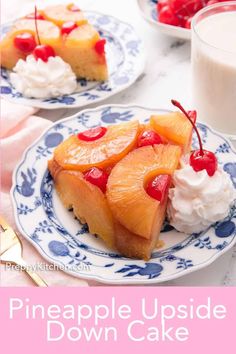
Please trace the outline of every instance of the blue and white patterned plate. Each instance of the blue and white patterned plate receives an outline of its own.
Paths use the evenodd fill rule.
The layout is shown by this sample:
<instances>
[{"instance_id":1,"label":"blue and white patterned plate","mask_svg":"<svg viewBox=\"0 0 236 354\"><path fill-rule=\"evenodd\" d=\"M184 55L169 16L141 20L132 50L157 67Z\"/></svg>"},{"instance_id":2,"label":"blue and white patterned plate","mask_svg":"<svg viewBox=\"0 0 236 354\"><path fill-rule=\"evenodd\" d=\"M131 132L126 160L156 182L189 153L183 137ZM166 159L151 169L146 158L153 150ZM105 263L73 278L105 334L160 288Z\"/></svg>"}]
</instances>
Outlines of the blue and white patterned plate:
<instances>
[{"instance_id":1,"label":"blue and white patterned plate","mask_svg":"<svg viewBox=\"0 0 236 354\"><path fill-rule=\"evenodd\" d=\"M82 278L93 279L106 283L123 284L162 282L176 278L208 265L228 249L232 247L236 240L236 210L234 206L225 220L216 223L200 234L185 235L174 230L167 222L164 226L161 237L165 244L165 248L154 251L149 262L125 258L113 250L106 248L100 239L89 233L86 225L82 225L73 217L73 213L65 210L56 193L52 179L47 169L47 162L51 157L56 146L70 135L98 125L106 125L118 123L138 118L141 122L146 122L152 113L156 113L161 110L148 109L136 106L109 105L87 110L56 123L50 128L26 151L22 160L15 171L11 193L17 225L20 231L37 249L45 259L62 267L65 271ZM227 140L207 126L199 122L198 126L206 149L210 149L216 153L220 165L231 177L236 189L236 154ZM196 139L194 135L192 144L196 146Z\"/></svg>"},{"instance_id":2,"label":"blue and white patterned plate","mask_svg":"<svg viewBox=\"0 0 236 354\"><path fill-rule=\"evenodd\" d=\"M9 78L10 71L1 68L1 78L2 80L0 88L1 95L15 102L40 108L48 109L81 107L101 101L125 89L135 82L144 69L145 61L145 57L142 43L132 26L113 17L95 12L89 11L85 11L85 15L98 31L102 37L106 39L107 43L106 47L109 72L109 81L101 82L88 81L83 79L78 81L78 87L75 93L54 98L48 99L43 99L25 98L12 87ZM1 26L1 35L4 36L10 29L12 22Z\"/></svg>"},{"instance_id":3,"label":"blue and white patterned plate","mask_svg":"<svg viewBox=\"0 0 236 354\"><path fill-rule=\"evenodd\" d=\"M158 0L137 0L140 11L145 20L153 26L153 27L170 36L181 39L190 40L191 38L191 30L180 27L168 25L160 22L157 19L158 12L157 11L157 6Z\"/></svg>"}]
</instances>

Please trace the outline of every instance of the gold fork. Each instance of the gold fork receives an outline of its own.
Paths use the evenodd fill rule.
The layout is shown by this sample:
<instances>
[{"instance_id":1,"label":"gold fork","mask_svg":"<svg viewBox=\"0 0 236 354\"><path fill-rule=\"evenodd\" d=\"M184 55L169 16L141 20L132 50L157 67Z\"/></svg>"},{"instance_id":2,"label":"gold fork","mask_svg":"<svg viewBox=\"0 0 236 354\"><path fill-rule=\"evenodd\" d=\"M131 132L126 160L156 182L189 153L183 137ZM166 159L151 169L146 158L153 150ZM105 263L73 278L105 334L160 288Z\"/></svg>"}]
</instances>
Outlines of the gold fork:
<instances>
[{"instance_id":1,"label":"gold fork","mask_svg":"<svg viewBox=\"0 0 236 354\"><path fill-rule=\"evenodd\" d=\"M33 271L29 267L22 257L22 245L20 240L17 235L4 219L4 218L0 216L0 229L1 233L0 242L0 263L6 263L15 264L21 266L23 270L27 273L37 286L44 287L48 286L44 280L37 274Z\"/></svg>"}]
</instances>

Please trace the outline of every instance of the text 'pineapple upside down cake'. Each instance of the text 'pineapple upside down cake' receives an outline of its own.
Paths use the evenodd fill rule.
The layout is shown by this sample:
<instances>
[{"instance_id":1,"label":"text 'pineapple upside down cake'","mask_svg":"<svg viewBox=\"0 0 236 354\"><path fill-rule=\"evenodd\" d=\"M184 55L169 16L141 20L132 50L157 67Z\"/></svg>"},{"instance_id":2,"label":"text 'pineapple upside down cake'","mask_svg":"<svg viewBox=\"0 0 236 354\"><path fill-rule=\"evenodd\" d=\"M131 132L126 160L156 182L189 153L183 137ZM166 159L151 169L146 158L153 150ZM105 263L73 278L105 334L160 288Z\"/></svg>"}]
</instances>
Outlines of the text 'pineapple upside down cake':
<instances>
[{"instance_id":1,"label":"text 'pineapple upside down cake'","mask_svg":"<svg viewBox=\"0 0 236 354\"><path fill-rule=\"evenodd\" d=\"M172 177L179 164L181 156L190 150L192 135L192 125L182 112L174 112L166 115L152 116L146 125L140 123L136 120L106 127L99 126L69 137L55 149L53 157L48 163L49 170L53 178L56 190L64 206L69 209L73 209L75 216L83 223L87 223L90 233L98 235L108 247L117 250L124 256L148 260L153 250L158 244L159 236L166 214L168 198L168 191L172 184Z\"/></svg>"}]
</instances>

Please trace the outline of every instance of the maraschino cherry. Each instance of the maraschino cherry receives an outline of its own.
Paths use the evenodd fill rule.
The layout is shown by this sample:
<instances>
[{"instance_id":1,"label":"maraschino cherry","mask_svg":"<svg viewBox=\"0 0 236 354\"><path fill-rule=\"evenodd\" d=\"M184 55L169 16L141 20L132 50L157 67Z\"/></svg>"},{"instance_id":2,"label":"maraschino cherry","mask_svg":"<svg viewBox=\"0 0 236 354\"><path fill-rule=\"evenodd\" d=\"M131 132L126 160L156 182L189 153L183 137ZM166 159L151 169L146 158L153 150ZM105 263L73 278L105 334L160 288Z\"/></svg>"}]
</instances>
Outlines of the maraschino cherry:
<instances>
[{"instance_id":1,"label":"maraschino cherry","mask_svg":"<svg viewBox=\"0 0 236 354\"><path fill-rule=\"evenodd\" d=\"M137 142L138 147L146 146L151 145L157 144L161 144L163 143L162 139L159 134L151 130L145 130L138 138L138 144Z\"/></svg>"},{"instance_id":2,"label":"maraschino cherry","mask_svg":"<svg viewBox=\"0 0 236 354\"><path fill-rule=\"evenodd\" d=\"M105 47L106 41L105 39L101 39L99 40L95 43L95 47L94 47L96 51L99 55L103 55L105 52Z\"/></svg>"},{"instance_id":3,"label":"maraschino cherry","mask_svg":"<svg viewBox=\"0 0 236 354\"><path fill-rule=\"evenodd\" d=\"M162 7L159 13L159 21L166 24L174 26L179 26L181 25L181 21L179 17L173 12L172 8L168 5L167 5L163 7Z\"/></svg>"},{"instance_id":4,"label":"maraschino cherry","mask_svg":"<svg viewBox=\"0 0 236 354\"><path fill-rule=\"evenodd\" d=\"M161 203L163 202L166 196L166 194L171 182L171 176L169 175L158 175L147 184L146 189L147 194L151 197L157 200Z\"/></svg>"},{"instance_id":5,"label":"maraschino cherry","mask_svg":"<svg viewBox=\"0 0 236 354\"><path fill-rule=\"evenodd\" d=\"M211 0L207 2L208 7L209 6L219 2L219 0Z\"/></svg>"},{"instance_id":6,"label":"maraschino cherry","mask_svg":"<svg viewBox=\"0 0 236 354\"><path fill-rule=\"evenodd\" d=\"M64 23L63 24L61 28L61 33L64 34L68 35L71 31L78 27L76 23L73 21L69 21Z\"/></svg>"},{"instance_id":7,"label":"maraschino cherry","mask_svg":"<svg viewBox=\"0 0 236 354\"><path fill-rule=\"evenodd\" d=\"M48 61L49 57L55 57L55 53L52 47L48 45L41 45L41 44L36 46L33 52L33 54L36 60L40 59L46 62Z\"/></svg>"},{"instance_id":8,"label":"maraschino cherry","mask_svg":"<svg viewBox=\"0 0 236 354\"><path fill-rule=\"evenodd\" d=\"M158 12L160 12L164 6L169 6L169 0L159 0L157 3L157 8Z\"/></svg>"},{"instance_id":9,"label":"maraschino cherry","mask_svg":"<svg viewBox=\"0 0 236 354\"><path fill-rule=\"evenodd\" d=\"M34 36L30 33L27 32L23 33L16 35L14 39L14 46L22 52L27 54L32 52L36 46L36 42Z\"/></svg>"},{"instance_id":10,"label":"maraschino cherry","mask_svg":"<svg viewBox=\"0 0 236 354\"><path fill-rule=\"evenodd\" d=\"M77 135L78 139L89 142L92 141L98 140L100 138L104 136L107 131L107 129L108 128L99 126L99 127L92 128L80 133Z\"/></svg>"},{"instance_id":11,"label":"maraschino cherry","mask_svg":"<svg viewBox=\"0 0 236 354\"><path fill-rule=\"evenodd\" d=\"M187 0L189 1L183 0L171 0L170 3L171 3L171 7L176 14L181 17L189 17L193 15L198 11L204 6L206 1L204 0Z\"/></svg>"},{"instance_id":12,"label":"maraschino cherry","mask_svg":"<svg viewBox=\"0 0 236 354\"><path fill-rule=\"evenodd\" d=\"M99 188L100 188L103 193L107 192L106 191L106 187L109 175L104 171L96 167L93 167L84 174L84 178L89 182L95 185Z\"/></svg>"},{"instance_id":13,"label":"maraschino cherry","mask_svg":"<svg viewBox=\"0 0 236 354\"><path fill-rule=\"evenodd\" d=\"M197 12L205 6L218 2L225 0L209 0L211 1L205 0L159 0L157 3L157 9L158 19L160 22L189 29L191 28L191 19L194 15Z\"/></svg>"},{"instance_id":14,"label":"maraschino cherry","mask_svg":"<svg viewBox=\"0 0 236 354\"><path fill-rule=\"evenodd\" d=\"M181 110L190 122L192 125L197 135L197 136L199 143L199 149L194 151L191 153L189 162L192 167L196 172L201 171L205 169L210 177L213 176L217 169L217 159L214 153L210 151L204 150L203 147L202 141L198 130L195 123L191 118L191 115L185 111L185 110L180 103L175 100L171 100L172 104Z\"/></svg>"},{"instance_id":15,"label":"maraschino cherry","mask_svg":"<svg viewBox=\"0 0 236 354\"><path fill-rule=\"evenodd\" d=\"M33 53L34 56L36 60L40 59L46 62L48 61L49 57L55 57L55 53L53 48L51 46L47 45L41 44L37 23L37 8L35 5L35 23L36 33L38 41L38 45L34 48Z\"/></svg>"}]
</instances>

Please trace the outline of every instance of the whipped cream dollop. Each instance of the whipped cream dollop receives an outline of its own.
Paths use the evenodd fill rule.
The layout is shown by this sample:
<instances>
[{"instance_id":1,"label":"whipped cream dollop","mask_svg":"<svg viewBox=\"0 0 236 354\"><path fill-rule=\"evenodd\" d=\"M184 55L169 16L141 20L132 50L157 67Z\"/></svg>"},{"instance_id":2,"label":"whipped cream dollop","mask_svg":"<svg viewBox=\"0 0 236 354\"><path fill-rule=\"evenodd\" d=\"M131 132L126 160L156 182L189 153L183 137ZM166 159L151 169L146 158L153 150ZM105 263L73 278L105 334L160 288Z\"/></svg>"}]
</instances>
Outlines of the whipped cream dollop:
<instances>
[{"instance_id":1,"label":"whipped cream dollop","mask_svg":"<svg viewBox=\"0 0 236 354\"><path fill-rule=\"evenodd\" d=\"M207 173L205 169L196 173L191 166L183 161L182 160L180 169L175 171L173 178L174 187L169 190L169 202L167 211L170 223L174 228L181 232L188 233L197 233L202 231L211 225L211 224L221 220L228 216L231 205L236 197L235 190L229 175L219 167L211 178Z\"/></svg>"},{"instance_id":2,"label":"whipped cream dollop","mask_svg":"<svg viewBox=\"0 0 236 354\"><path fill-rule=\"evenodd\" d=\"M71 93L75 91L77 84L76 77L69 64L65 62L58 56L53 57L49 57L47 62L45 62L40 59L36 60L33 55L29 55L25 60L20 59L13 69L13 73L10 74L10 79L12 84L18 92L22 93L25 97L44 98L49 98Z\"/></svg>"}]
</instances>

